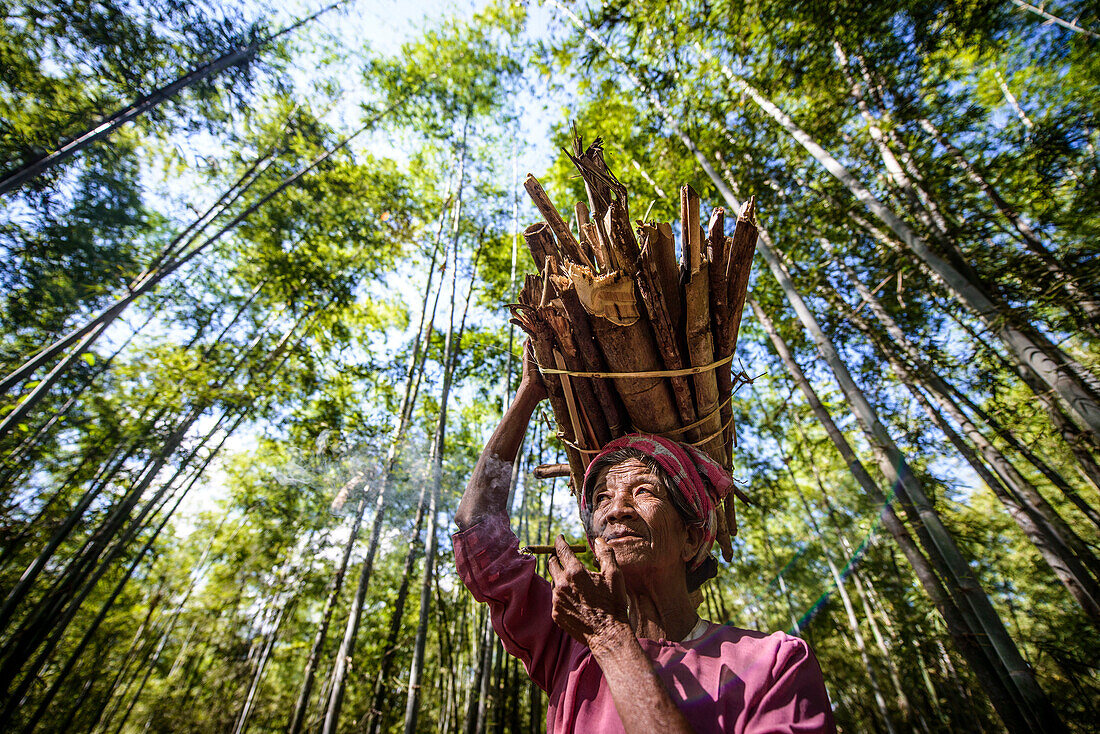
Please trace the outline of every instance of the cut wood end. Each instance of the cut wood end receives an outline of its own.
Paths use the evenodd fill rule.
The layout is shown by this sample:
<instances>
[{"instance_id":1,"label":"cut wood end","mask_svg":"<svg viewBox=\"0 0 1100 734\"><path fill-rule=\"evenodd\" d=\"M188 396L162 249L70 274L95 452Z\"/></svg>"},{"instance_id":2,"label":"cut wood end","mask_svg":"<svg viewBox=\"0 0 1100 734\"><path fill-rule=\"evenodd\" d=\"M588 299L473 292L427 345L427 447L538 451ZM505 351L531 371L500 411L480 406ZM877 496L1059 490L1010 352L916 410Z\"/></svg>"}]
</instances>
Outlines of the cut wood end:
<instances>
[{"instance_id":1,"label":"cut wood end","mask_svg":"<svg viewBox=\"0 0 1100 734\"><path fill-rule=\"evenodd\" d=\"M755 225L756 213L756 206L755 197L753 194L744 205L738 219L741 220L747 221Z\"/></svg>"},{"instance_id":2,"label":"cut wood end","mask_svg":"<svg viewBox=\"0 0 1100 734\"><path fill-rule=\"evenodd\" d=\"M715 231L719 231L718 228L724 225L725 210L721 207L717 207L713 211L709 221L707 229L709 236L714 236Z\"/></svg>"}]
</instances>

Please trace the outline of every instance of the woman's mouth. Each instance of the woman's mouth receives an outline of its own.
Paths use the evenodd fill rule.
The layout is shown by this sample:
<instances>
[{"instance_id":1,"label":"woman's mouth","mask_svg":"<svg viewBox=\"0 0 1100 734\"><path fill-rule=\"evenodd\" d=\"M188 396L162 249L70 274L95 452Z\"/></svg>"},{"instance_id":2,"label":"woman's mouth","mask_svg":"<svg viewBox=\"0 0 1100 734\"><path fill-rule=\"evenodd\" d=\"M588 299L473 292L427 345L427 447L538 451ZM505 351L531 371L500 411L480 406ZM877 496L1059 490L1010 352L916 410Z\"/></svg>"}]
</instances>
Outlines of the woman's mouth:
<instances>
[{"instance_id":1,"label":"woman's mouth","mask_svg":"<svg viewBox=\"0 0 1100 734\"><path fill-rule=\"evenodd\" d=\"M633 538L638 539L643 539L643 536L639 533L626 529L606 530L603 535L604 539L609 542L613 541Z\"/></svg>"}]
</instances>

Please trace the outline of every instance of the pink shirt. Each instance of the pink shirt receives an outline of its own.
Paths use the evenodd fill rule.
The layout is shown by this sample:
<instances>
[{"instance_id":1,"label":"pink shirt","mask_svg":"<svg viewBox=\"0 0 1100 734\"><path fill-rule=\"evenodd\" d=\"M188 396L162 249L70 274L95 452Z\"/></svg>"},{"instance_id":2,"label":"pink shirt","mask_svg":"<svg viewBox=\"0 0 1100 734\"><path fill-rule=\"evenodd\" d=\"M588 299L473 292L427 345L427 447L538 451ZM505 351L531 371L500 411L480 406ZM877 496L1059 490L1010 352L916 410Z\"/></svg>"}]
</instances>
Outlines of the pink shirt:
<instances>
[{"instance_id":1,"label":"pink shirt","mask_svg":"<svg viewBox=\"0 0 1100 734\"><path fill-rule=\"evenodd\" d=\"M697 733L728 732L751 734L836 732L819 665L805 641L778 631L772 635L711 623L703 637L683 643L645 639L638 640L670 695ZM535 570L535 558L518 552L518 541L503 517L493 516L453 536L456 564L461 578L477 600L490 604L492 623L507 652L521 660L532 680L550 696L547 720L548 732L616 733L624 731L604 676L588 648L557 627L551 619L551 587Z\"/></svg>"}]
</instances>

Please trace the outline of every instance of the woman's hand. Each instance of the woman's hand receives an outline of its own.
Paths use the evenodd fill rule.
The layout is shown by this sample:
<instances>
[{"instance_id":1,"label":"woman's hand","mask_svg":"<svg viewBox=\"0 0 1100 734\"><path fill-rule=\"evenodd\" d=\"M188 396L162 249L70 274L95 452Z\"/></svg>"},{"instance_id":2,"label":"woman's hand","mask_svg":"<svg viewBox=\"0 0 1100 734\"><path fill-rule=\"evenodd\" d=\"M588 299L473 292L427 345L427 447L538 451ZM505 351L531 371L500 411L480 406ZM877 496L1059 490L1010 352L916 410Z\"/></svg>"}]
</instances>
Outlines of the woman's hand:
<instances>
[{"instance_id":1,"label":"woman's hand","mask_svg":"<svg viewBox=\"0 0 1100 734\"><path fill-rule=\"evenodd\" d=\"M555 623L574 638L595 651L599 649L608 650L624 639L624 635L634 636L629 621L629 600L623 576L615 561L613 551L601 537L594 540L594 551L600 567L600 572L591 572L585 568L570 549L563 536L559 535L556 541L556 556L549 557L548 566L553 582L553 598L552 617Z\"/></svg>"},{"instance_id":2,"label":"woman's hand","mask_svg":"<svg viewBox=\"0 0 1100 734\"><path fill-rule=\"evenodd\" d=\"M554 583L552 617L556 624L577 640L588 646L605 677L624 729L629 734L691 734L692 729L653 669L653 664L640 645L629 620L629 600L624 578L615 560L613 551L601 537L594 541L593 548L601 570L595 573L587 570L570 550L563 536L559 535L556 541L556 557L551 555L548 565Z\"/></svg>"},{"instance_id":3,"label":"woman's hand","mask_svg":"<svg viewBox=\"0 0 1100 734\"><path fill-rule=\"evenodd\" d=\"M529 339L525 342L521 380L517 392L523 391L532 393L533 398L538 402L547 397L547 392L534 357L533 348Z\"/></svg>"}]
</instances>

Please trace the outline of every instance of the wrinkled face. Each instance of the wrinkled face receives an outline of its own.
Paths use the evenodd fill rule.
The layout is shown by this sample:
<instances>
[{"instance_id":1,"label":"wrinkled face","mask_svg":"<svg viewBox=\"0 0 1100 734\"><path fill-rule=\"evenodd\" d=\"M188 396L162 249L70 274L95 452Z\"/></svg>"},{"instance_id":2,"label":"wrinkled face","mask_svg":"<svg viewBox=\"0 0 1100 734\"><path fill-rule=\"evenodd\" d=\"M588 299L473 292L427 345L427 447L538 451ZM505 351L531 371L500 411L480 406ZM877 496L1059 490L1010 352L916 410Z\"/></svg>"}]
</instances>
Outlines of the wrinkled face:
<instances>
[{"instance_id":1,"label":"wrinkled face","mask_svg":"<svg viewBox=\"0 0 1100 734\"><path fill-rule=\"evenodd\" d=\"M616 563L624 570L654 570L666 567L684 569L684 563L693 557L701 541L701 530L688 528L674 506L663 483L638 459L628 459L609 468L605 477L597 482L592 498L591 529L597 537L602 537L615 552Z\"/></svg>"}]
</instances>

